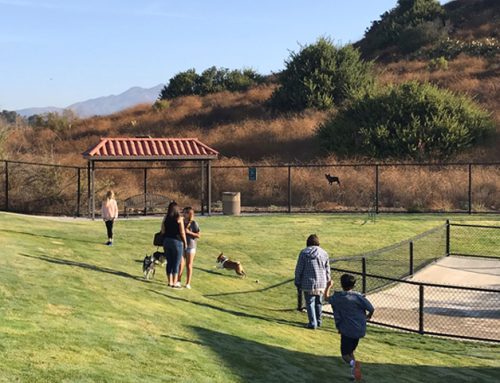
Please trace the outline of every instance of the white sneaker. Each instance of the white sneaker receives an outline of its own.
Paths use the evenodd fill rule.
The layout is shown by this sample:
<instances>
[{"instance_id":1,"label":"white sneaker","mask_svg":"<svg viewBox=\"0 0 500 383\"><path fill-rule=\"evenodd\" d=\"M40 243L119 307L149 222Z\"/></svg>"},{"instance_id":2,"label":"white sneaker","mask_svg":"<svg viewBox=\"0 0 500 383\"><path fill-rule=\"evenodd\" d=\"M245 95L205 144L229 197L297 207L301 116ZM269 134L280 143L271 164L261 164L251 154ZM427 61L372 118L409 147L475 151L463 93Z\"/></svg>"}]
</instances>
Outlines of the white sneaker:
<instances>
[{"instance_id":1,"label":"white sneaker","mask_svg":"<svg viewBox=\"0 0 500 383\"><path fill-rule=\"evenodd\" d=\"M187 289L191 289L191 285L190 284L186 284L185 287Z\"/></svg>"},{"instance_id":2,"label":"white sneaker","mask_svg":"<svg viewBox=\"0 0 500 383\"><path fill-rule=\"evenodd\" d=\"M182 286L180 282L178 282L174 284L173 287L176 288L182 288Z\"/></svg>"}]
</instances>

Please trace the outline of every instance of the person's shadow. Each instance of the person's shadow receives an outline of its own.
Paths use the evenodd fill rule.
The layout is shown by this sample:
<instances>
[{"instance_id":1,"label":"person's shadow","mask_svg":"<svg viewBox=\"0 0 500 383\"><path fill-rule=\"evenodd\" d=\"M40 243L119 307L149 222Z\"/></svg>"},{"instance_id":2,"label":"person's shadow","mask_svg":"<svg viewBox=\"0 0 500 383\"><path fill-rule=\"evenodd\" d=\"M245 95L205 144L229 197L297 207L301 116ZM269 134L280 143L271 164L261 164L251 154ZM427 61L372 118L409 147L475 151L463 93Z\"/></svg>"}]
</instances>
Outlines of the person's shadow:
<instances>
[{"instance_id":1,"label":"person's shadow","mask_svg":"<svg viewBox=\"0 0 500 383\"><path fill-rule=\"evenodd\" d=\"M56 258L45 255L32 255L24 253L20 253L19 255L29 258L36 259L46 262L54 264L80 268L93 271L109 274L120 277L132 279L137 281L146 282L151 282L146 280L142 277L130 274L124 271L116 270L109 268L92 264L60 258Z\"/></svg>"},{"instance_id":2,"label":"person's shadow","mask_svg":"<svg viewBox=\"0 0 500 383\"><path fill-rule=\"evenodd\" d=\"M319 350L312 341L307 352L294 350L293 342L287 348L262 343L248 339L243 336L224 333L203 327L191 326L189 328L197 335L197 339L190 339L169 335L162 336L180 342L191 343L207 347L217 355L225 368L229 369L238 381L251 383L260 382L326 382L350 382L350 368L336 355L340 352L335 348ZM491 382L498 381L500 369L491 367L478 368L464 367L446 367L410 364L400 365L391 363L391 353L387 352L387 363L362 363L363 368L364 382L383 383L424 382ZM334 334L325 333L325 336L334 338ZM397 347L392 351L397 354Z\"/></svg>"}]
</instances>

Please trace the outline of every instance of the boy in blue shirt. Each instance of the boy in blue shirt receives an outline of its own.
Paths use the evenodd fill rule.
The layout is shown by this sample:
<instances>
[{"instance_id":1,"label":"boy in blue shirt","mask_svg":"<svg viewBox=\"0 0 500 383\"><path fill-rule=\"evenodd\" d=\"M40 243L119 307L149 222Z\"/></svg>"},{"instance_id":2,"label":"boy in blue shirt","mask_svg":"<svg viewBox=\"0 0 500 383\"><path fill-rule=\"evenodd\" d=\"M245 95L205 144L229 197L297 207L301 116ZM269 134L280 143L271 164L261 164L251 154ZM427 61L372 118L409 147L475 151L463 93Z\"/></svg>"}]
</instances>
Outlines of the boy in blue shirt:
<instances>
[{"instance_id":1,"label":"boy in blue shirt","mask_svg":"<svg viewBox=\"0 0 500 383\"><path fill-rule=\"evenodd\" d=\"M374 312L374 308L370 302L361 294L357 292L351 291L354 287L356 281L355 277L349 274L343 274L340 279L341 284L343 291L336 291L328 300L332 307L336 326L341 336L341 354L344 361L350 365L352 378L359 382L362 379L360 363L355 359L354 354L360 339L366 335L366 320L371 318ZM325 291L325 298L328 298L330 286Z\"/></svg>"}]
</instances>

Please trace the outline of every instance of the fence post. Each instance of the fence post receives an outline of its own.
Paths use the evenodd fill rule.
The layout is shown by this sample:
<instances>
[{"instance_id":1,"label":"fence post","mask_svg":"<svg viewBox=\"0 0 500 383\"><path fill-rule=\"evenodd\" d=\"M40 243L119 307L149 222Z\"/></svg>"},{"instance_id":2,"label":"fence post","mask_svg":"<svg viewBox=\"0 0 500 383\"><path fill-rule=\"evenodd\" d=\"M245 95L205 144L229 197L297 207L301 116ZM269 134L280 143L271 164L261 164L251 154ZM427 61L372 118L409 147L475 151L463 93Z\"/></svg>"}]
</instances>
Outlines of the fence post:
<instances>
[{"instance_id":1,"label":"fence post","mask_svg":"<svg viewBox=\"0 0 500 383\"><path fill-rule=\"evenodd\" d=\"M375 213L378 214L379 212L379 164L375 165Z\"/></svg>"},{"instance_id":2,"label":"fence post","mask_svg":"<svg viewBox=\"0 0 500 383\"><path fill-rule=\"evenodd\" d=\"M413 276L414 270L414 245L413 241L410 241L409 244L409 275L412 276Z\"/></svg>"},{"instance_id":3,"label":"fence post","mask_svg":"<svg viewBox=\"0 0 500 383\"><path fill-rule=\"evenodd\" d=\"M9 209L9 172L8 161L5 161L5 210L8 211Z\"/></svg>"},{"instance_id":4,"label":"fence post","mask_svg":"<svg viewBox=\"0 0 500 383\"><path fill-rule=\"evenodd\" d=\"M419 288L419 332L420 334L424 334L424 285L420 283Z\"/></svg>"},{"instance_id":5,"label":"fence post","mask_svg":"<svg viewBox=\"0 0 500 383\"><path fill-rule=\"evenodd\" d=\"M366 286L366 259L364 256L362 259L362 293L365 294L366 294L367 289Z\"/></svg>"},{"instance_id":6,"label":"fence post","mask_svg":"<svg viewBox=\"0 0 500 383\"><path fill-rule=\"evenodd\" d=\"M297 309L298 311L302 311L303 305L303 294L302 289L298 287L297 290Z\"/></svg>"},{"instance_id":7,"label":"fence post","mask_svg":"<svg viewBox=\"0 0 500 383\"><path fill-rule=\"evenodd\" d=\"M143 182L144 202L144 215L147 215L147 168L145 168L142 170L144 171Z\"/></svg>"},{"instance_id":8,"label":"fence post","mask_svg":"<svg viewBox=\"0 0 500 383\"><path fill-rule=\"evenodd\" d=\"M468 213L471 214L472 214L472 165L470 162L468 165Z\"/></svg>"},{"instance_id":9,"label":"fence post","mask_svg":"<svg viewBox=\"0 0 500 383\"><path fill-rule=\"evenodd\" d=\"M288 213L291 213L292 209L292 189L291 172L291 167L292 166L288 165Z\"/></svg>"},{"instance_id":10,"label":"fence post","mask_svg":"<svg viewBox=\"0 0 500 383\"><path fill-rule=\"evenodd\" d=\"M79 217L80 217L80 211L81 193L81 170L79 166L77 169L77 207L76 216Z\"/></svg>"},{"instance_id":11,"label":"fence post","mask_svg":"<svg viewBox=\"0 0 500 383\"><path fill-rule=\"evenodd\" d=\"M446 220L446 251L445 249L446 253L445 255L448 256L450 255L450 221L448 220Z\"/></svg>"}]
</instances>

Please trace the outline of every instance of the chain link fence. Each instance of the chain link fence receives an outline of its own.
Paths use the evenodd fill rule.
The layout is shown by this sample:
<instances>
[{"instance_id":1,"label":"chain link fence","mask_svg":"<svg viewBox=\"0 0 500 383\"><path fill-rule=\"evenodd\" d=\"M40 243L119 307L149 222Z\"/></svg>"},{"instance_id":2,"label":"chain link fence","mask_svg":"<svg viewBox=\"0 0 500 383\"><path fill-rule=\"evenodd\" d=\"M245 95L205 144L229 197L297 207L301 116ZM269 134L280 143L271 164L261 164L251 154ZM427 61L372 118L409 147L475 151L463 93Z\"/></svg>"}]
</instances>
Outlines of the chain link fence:
<instances>
[{"instance_id":1,"label":"chain link fence","mask_svg":"<svg viewBox=\"0 0 500 383\"><path fill-rule=\"evenodd\" d=\"M227 192L241 192L242 212L363 212L371 214L382 212L414 212L500 213L500 163L452 164L321 164L279 165L270 164L252 166L216 164L212 167L212 195L210 203L214 212L222 212L222 193ZM88 214L88 188L87 168L81 167L11 161L0 161L0 210L47 214L81 215ZM120 210L124 211L124 202L131 197L151 193L175 200L184 205L191 205L200 211L202 207L204 184L199 166L155 163L135 166L98 167L95 174L96 196L98 201L110 187L116 192ZM251 168L255 177L249 177Z\"/></svg>"},{"instance_id":2,"label":"chain link fence","mask_svg":"<svg viewBox=\"0 0 500 383\"><path fill-rule=\"evenodd\" d=\"M450 254L453 255L474 256L500 258L499 231L499 227L493 226L458 224L452 223L450 226Z\"/></svg>"},{"instance_id":3,"label":"chain link fence","mask_svg":"<svg viewBox=\"0 0 500 383\"><path fill-rule=\"evenodd\" d=\"M339 280L342 273L349 273L355 275L359 281L365 279L367 284L371 289L367 296L376 309L370 323L423 334L437 335L470 339L500 342L500 334L498 330L500 322L500 290L470 287L445 285L417 282L409 280L397 279L333 268L332 273L333 280ZM358 292L362 290L359 285Z\"/></svg>"},{"instance_id":4,"label":"chain link fence","mask_svg":"<svg viewBox=\"0 0 500 383\"><path fill-rule=\"evenodd\" d=\"M336 285L342 274L347 273L355 275L357 279L356 290L367 296L377 309L370 323L418 333L500 342L500 283L491 285L491 281L500 281L500 274L490 268L498 268L500 264L500 226L457 224L448 222L412 238L384 248L350 257L332 259L331 264L332 279ZM429 269L425 267L437 261L453 259L450 255L460 255L462 260L468 256L481 257L491 263L481 266L481 278L489 278L488 287L459 286L433 283L417 278L420 274L414 275L420 270L424 272ZM454 264L455 271L477 272L477 269L468 270ZM298 308L302 309L302 295L299 291ZM440 265L439 273L450 272ZM326 305L325 310L331 309Z\"/></svg>"}]
</instances>

